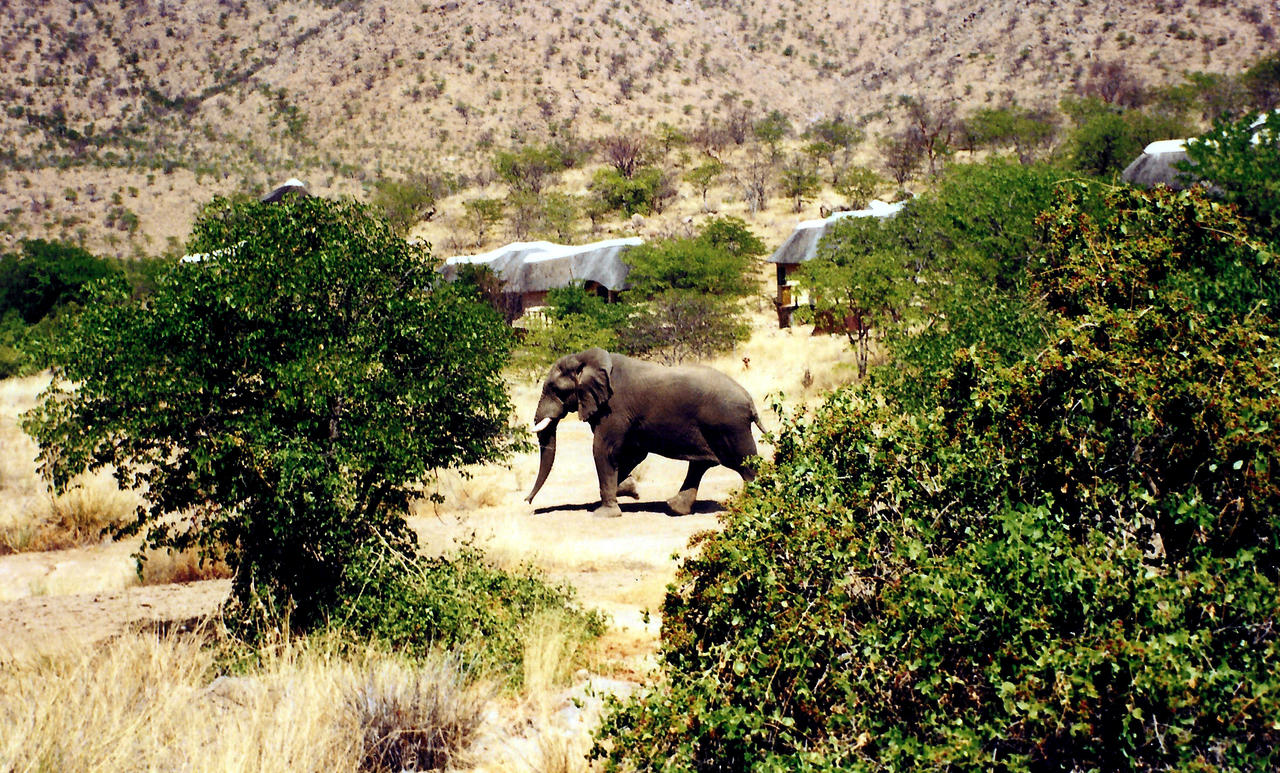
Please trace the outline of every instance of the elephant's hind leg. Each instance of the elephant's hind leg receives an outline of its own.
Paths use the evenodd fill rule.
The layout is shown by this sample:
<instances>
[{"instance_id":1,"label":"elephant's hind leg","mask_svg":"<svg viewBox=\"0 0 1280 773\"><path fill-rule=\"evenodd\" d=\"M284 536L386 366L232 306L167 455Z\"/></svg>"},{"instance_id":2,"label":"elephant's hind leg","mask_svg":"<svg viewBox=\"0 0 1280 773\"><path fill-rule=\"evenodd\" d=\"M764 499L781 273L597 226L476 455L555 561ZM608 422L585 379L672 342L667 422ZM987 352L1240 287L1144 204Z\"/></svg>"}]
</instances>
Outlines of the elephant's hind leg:
<instances>
[{"instance_id":1,"label":"elephant's hind leg","mask_svg":"<svg viewBox=\"0 0 1280 773\"><path fill-rule=\"evenodd\" d=\"M701 461L691 461L686 477L679 492L673 497L667 501L668 506L675 515L686 515L690 513L696 500L698 487L705 472L712 467L713 463Z\"/></svg>"},{"instance_id":2,"label":"elephant's hind leg","mask_svg":"<svg viewBox=\"0 0 1280 773\"><path fill-rule=\"evenodd\" d=\"M633 498L639 498L638 485L632 474L634 470L648 454L644 452L636 452L624 456L620 461L618 475L620 482L617 489L617 495Z\"/></svg>"}]
</instances>

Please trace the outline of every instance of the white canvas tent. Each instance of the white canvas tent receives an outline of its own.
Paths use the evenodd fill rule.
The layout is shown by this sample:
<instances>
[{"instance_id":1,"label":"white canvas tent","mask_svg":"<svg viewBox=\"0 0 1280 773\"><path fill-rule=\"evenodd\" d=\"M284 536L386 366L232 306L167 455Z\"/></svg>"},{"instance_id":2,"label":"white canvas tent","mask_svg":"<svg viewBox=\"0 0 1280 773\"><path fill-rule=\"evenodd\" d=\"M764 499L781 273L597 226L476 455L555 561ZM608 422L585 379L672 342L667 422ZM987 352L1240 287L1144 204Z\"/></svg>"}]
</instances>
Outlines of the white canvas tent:
<instances>
[{"instance_id":1,"label":"white canvas tent","mask_svg":"<svg viewBox=\"0 0 1280 773\"><path fill-rule=\"evenodd\" d=\"M626 277L630 269L621 257L629 249L644 242L637 237L601 241L580 245L562 245L544 241L518 242L481 254L448 258L442 267L443 275L451 281L457 277L459 267L465 264L487 266L502 282L504 291L520 295L524 309L542 305L549 290L567 286L574 282L582 282L587 289L609 297L626 288Z\"/></svg>"}]
</instances>

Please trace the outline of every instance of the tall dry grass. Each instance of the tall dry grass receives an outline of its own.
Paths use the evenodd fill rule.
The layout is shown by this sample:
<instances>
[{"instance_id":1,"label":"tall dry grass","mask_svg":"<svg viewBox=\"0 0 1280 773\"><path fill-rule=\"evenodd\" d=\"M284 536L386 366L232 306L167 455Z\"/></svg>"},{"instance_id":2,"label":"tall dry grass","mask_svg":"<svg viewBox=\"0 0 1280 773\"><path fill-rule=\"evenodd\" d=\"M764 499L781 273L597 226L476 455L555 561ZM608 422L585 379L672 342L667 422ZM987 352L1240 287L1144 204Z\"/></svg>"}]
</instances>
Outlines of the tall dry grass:
<instances>
[{"instance_id":1,"label":"tall dry grass","mask_svg":"<svg viewBox=\"0 0 1280 773\"><path fill-rule=\"evenodd\" d=\"M81 476L63 495L53 496L38 472L36 443L20 428L20 415L35 405L38 394L48 383L47 375L0 380L0 554L61 549L95 543L101 540L103 529L132 518L140 499L136 492L120 490L108 469Z\"/></svg>"},{"instance_id":2,"label":"tall dry grass","mask_svg":"<svg viewBox=\"0 0 1280 773\"><path fill-rule=\"evenodd\" d=\"M456 663L443 656L413 665L375 650L355 651L323 639L283 640L261 651L244 674L215 676L215 652L193 636L173 637L139 633L120 637L93 649L20 657L0 663L0 770L13 771L294 771L400 769L399 763L438 766L460 761L496 695L491 687L468 681Z\"/></svg>"}]
</instances>

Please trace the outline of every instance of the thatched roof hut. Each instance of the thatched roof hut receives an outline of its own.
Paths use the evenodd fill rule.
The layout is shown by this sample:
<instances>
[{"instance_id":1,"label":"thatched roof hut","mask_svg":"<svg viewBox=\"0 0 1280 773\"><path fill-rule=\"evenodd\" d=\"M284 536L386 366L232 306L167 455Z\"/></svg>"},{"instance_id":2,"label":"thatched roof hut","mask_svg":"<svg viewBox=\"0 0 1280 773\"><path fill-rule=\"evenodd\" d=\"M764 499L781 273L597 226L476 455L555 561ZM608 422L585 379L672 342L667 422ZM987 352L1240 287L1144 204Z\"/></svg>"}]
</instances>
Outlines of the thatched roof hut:
<instances>
[{"instance_id":1,"label":"thatched roof hut","mask_svg":"<svg viewBox=\"0 0 1280 773\"><path fill-rule=\"evenodd\" d=\"M312 196L304 183L296 178L290 178L269 193L261 197L260 201L264 203L276 203L288 196L294 196L307 197Z\"/></svg>"},{"instance_id":2,"label":"thatched roof hut","mask_svg":"<svg viewBox=\"0 0 1280 773\"><path fill-rule=\"evenodd\" d=\"M441 269L448 280L455 280L460 264L485 265L501 279L504 291L527 296L544 294L551 289L567 286L576 281L611 292L625 290L629 267L621 258L629 248L643 244L643 239L634 237L594 242L582 245L561 245L544 241L513 243L479 255L449 257Z\"/></svg>"},{"instance_id":3,"label":"thatched roof hut","mask_svg":"<svg viewBox=\"0 0 1280 773\"><path fill-rule=\"evenodd\" d=\"M1176 190L1182 190L1194 184L1198 178L1191 172L1182 170L1178 167L1189 160L1186 150L1186 140L1176 139L1153 142L1147 145L1143 153L1127 166L1121 174L1122 179L1131 184L1143 187L1152 187L1156 185L1164 185Z\"/></svg>"},{"instance_id":4,"label":"thatched roof hut","mask_svg":"<svg viewBox=\"0 0 1280 773\"><path fill-rule=\"evenodd\" d=\"M772 263L786 265L797 265L815 257L818 243L830 225L843 219L870 217L884 218L894 216L905 206L905 202L888 203L874 199L866 209L836 213L824 219L809 220L799 223L793 232L766 261Z\"/></svg>"}]
</instances>

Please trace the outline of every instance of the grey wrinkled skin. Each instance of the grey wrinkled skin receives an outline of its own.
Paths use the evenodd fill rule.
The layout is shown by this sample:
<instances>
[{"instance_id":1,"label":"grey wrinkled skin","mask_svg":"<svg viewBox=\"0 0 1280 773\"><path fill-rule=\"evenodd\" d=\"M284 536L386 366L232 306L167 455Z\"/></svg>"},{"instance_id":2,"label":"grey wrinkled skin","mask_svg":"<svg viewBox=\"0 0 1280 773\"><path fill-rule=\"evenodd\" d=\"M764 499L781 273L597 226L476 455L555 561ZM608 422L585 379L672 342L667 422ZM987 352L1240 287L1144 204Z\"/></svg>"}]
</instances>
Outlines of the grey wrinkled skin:
<instances>
[{"instance_id":1,"label":"grey wrinkled skin","mask_svg":"<svg viewBox=\"0 0 1280 773\"><path fill-rule=\"evenodd\" d=\"M594 348L560 358L549 370L534 417L534 425L549 420L538 433L542 459L537 479L526 501L532 502L545 481L554 461L557 422L574 409L593 429L593 453L599 479L601 503L594 512L600 516L620 516L617 495L636 496L632 472L649 453L690 462L688 472L679 492L666 502L675 515L690 513L705 471L718 464L731 468L749 482L755 474L744 462L758 453L750 425L760 423L751 397L741 385L716 370L702 366L667 367Z\"/></svg>"}]
</instances>

